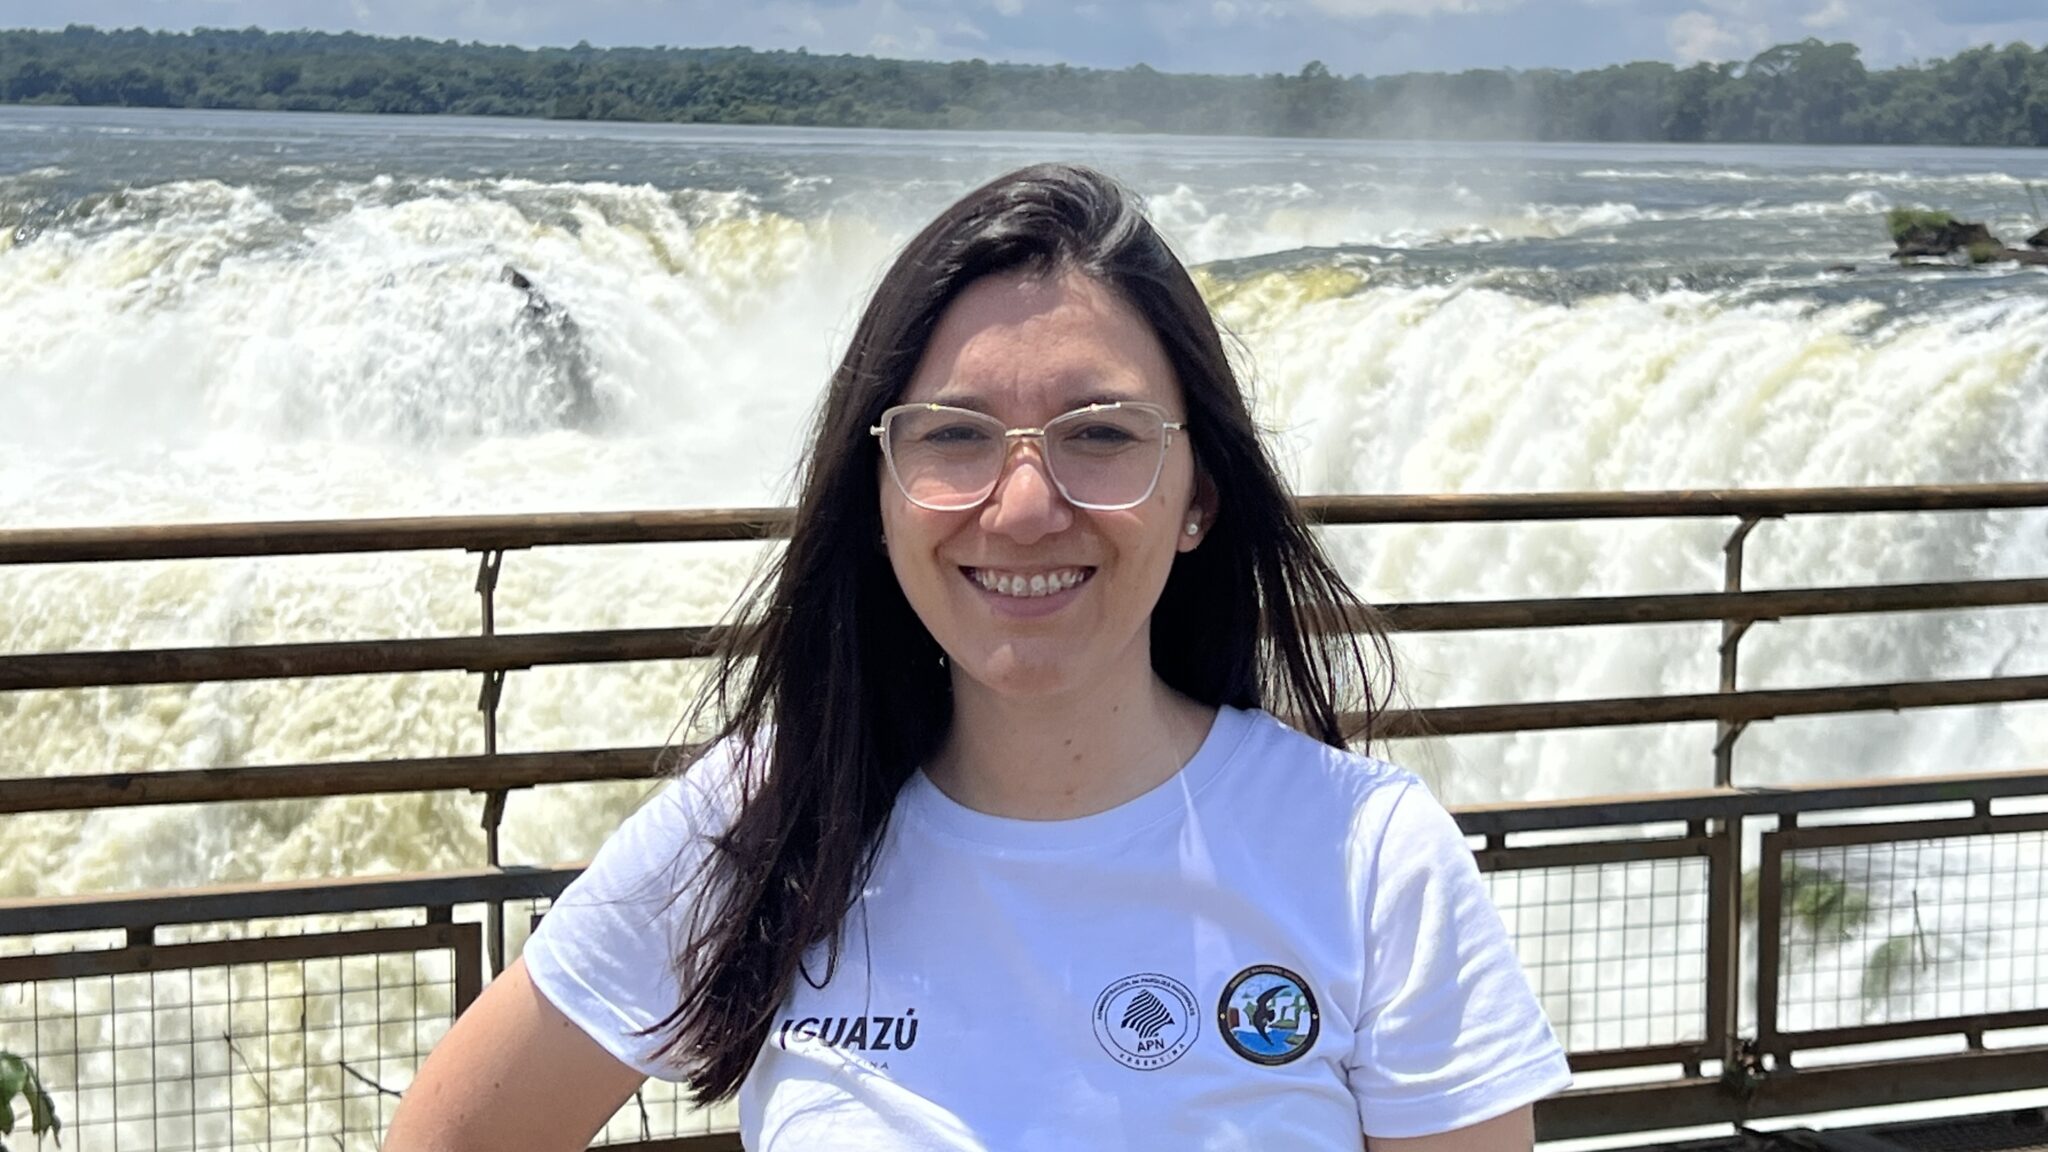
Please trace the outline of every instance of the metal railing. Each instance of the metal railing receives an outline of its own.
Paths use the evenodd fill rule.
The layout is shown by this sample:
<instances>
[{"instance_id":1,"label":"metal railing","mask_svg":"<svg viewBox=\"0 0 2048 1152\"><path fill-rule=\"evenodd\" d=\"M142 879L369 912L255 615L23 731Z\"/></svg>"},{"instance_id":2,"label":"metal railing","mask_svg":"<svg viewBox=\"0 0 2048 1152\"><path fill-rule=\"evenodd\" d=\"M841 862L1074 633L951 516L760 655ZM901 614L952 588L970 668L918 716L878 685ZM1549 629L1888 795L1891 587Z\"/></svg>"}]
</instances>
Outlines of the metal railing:
<instances>
[{"instance_id":1,"label":"metal railing","mask_svg":"<svg viewBox=\"0 0 2048 1152\"><path fill-rule=\"evenodd\" d=\"M1394 631L1434 632L1720 621L1718 691L1704 694L1476 705L1392 712L1379 718L1375 737L1438 736L1700 721L1716 722L1714 788L1690 793L1458 810L1531 975L1581 1073L1644 1081L1585 1088L1546 1103L1538 1116L1545 1137L1637 1130L2048 1084L2048 1047L2001 1047L2004 1032L2048 1023L2042 970L2024 967L2024 950L2048 951L2040 914L2042 824L2037 817L1992 812L1993 801L2048 796L2048 771L1760 791L1735 786L1733 753L1746 726L1776 718L2048 699L2048 675L1748 691L1739 688L1739 645L1754 623L1791 618L2048 604L2048 578L1743 591L1743 558L1758 523L1788 516L2048 508L2048 484L1921 488L1452 497L1329 497L1302 501L1311 519L1329 525L1699 517L1732 519L1720 592L1588 598L1384 605ZM500 969L521 936L507 906L549 894L510 888L538 875L499 869L497 830L509 792L538 785L647 777L659 749L626 747L507 754L496 749L496 718L507 674L546 665L697 658L718 638L708 626L504 635L495 630L494 592L508 552L541 547L771 538L787 528L780 510L0 531L0 565L465 549L478 556L479 636L0 656L0 692L425 671L462 671L480 677L481 753L464 756L0 779L0 814L465 789L482 793L488 872L436 881L456 885L439 905L408 894L406 908L476 906L489 970ZM99 927L124 898L0 902L0 940ZM322 893L376 891L346 883L213 892L215 920L333 914ZM1943 1035L1960 1037L1965 1050L1937 1057L1822 1054L1832 1065L1803 1060L1817 1049ZM1883 809L1940 802L1971 806L1957 817L1904 821ZM1849 827L1802 827L1803 813L1864 809ZM349 947L427 948L411 936L355 940ZM420 914L442 948L459 925ZM1744 985L1744 939L1755 943L1755 992ZM1914 863L1938 862L1942 884L1915 880ZM197 895L132 898L161 905L144 920ZM644 1107L632 1136L660 1143ZM30 973L0 965L0 992ZM132 934L116 952L162 946Z\"/></svg>"}]
</instances>

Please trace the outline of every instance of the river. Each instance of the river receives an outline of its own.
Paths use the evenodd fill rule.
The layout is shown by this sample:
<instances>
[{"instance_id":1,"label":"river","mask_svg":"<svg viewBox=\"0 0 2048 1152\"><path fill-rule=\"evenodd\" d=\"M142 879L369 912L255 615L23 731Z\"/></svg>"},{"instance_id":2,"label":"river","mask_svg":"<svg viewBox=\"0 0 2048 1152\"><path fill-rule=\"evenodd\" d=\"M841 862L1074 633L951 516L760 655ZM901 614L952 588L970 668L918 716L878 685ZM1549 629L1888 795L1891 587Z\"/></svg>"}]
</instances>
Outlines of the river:
<instances>
[{"instance_id":1,"label":"river","mask_svg":"<svg viewBox=\"0 0 2048 1152\"><path fill-rule=\"evenodd\" d=\"M1303 492L1508 492L2039 480L2048 454L2048 278L2032 270L1895 270L1880 216L1889 206L1938 205L2017 240L2032 231L2048 153L2002 151L1416 143L817 130L0 107L0 526L733 505L782 501L811 408L864 298L896 245L958 194L1006 168L1049 158L1095 163L1128 182L1191 265L1235 336L1259 416ZM436 555L133 564L0 570L0 651L24 652L461 634L476 630L472 558ZM0 774L58 774L473 752L481 747L472 680L453 674L0 696ZM474 797L452 795L10 818L0 896L467 866L483 858ZM1380 601L1715 590L1725 522L1335 530L1330 545L1366 596ZM1489 702L1713 690L1713 625L1404 639L1404 683L1416 703ZM2006 610L1762 625L1744 644L1746 688L2048 671L2048 612ZM1840 518L1765 525L1749 545L1751 587L2048 572L2048 520L2036 512ZM2031 705L1775 722L1743 737L1737 771L1746 784L2005 768L2048 763L2048 710ZM757 554L735 545L540 551L508 558L497 613L504 631L709 622L723 611ZM1465 739L1396 749L1454 802L1702 786L1710 778L1710 725ZM517 672L507 688L500 747L511 750L663 741L688 685L666 666ZM506 823L506 861L548 863L586 855L640 792L632 784L515 796ZM575 332L536 326L505 267L517 268ZM567 397L579 389L602 415L581 420Z\"/></svg>"}]
</instances>

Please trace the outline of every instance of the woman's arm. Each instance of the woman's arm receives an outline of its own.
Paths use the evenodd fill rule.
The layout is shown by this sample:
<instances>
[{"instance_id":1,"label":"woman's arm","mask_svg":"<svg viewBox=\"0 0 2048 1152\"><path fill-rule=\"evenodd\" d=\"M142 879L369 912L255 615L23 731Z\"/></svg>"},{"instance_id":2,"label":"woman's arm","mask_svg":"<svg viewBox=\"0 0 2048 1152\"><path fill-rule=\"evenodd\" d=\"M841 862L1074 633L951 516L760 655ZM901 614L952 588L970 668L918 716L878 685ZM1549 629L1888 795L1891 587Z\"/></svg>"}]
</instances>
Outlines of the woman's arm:
<instances>
[{"instance_id":1,"label":"woman's arm","mask_svg":"<svg viewBox=\"0 0 2048 1152\"><path fill-rule=\"evenodd\" d=\"M1530 1152L1534 1145L1533 1106L1524 1106L1498 1117L1449 1132L1426 1136L1402 1138L1368 1138L1368 1148L1375 1152Z\"/></svg>"},{"instance_id":2,"label":"woman's arm","mask_svg":"<svg viewBox=\"0 0 2048 1152\"><path fill-rule=\"evenodd\" d=\"M644 1075L610 1055L539 993L521 962L516 962L490 984L435 1047L404 1095L383 1143L384 1152L495 1152L515 1148L527 1152L582 1152L603 1125L645 1080Z\"/></svg>"}]
</instances>

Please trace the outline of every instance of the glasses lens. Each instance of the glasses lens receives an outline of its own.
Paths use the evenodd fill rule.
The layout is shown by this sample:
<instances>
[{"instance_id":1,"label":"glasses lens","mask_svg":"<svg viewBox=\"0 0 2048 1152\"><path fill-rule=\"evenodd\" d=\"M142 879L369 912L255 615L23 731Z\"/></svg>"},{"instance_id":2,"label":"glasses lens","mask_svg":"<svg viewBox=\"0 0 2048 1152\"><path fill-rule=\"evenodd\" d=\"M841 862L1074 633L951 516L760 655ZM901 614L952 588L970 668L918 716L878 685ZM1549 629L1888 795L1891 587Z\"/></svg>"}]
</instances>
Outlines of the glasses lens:
<instances>
[{"instance_id":1,"label":"glasses lens","mask_svg":"<svg viewBox=\"0 0 2048 1152\"><path fill-rule=\"evenodd\" d=\"M1165 445L1164 417L1149 408L1104 406L1070 413L1054 420L1045 428L1048 465L1071 499L1078 504L1105 508L1130 507L1149 497L1163 465Z\"/></svg>"},{"instance_id":2,"label":"glasses lens","mask_svg":"<svg viewBox=\"0 0 2048 1152\"><path fill-rule=\"evenodd\" d=\"M897 480L907 497L919 505L939 510L969 507L986 498L1001 472L1005 447L1004 426L993 418L966 410L915 408L892 412L884 428L885 445Z\"/></svg>"}]
</instances>

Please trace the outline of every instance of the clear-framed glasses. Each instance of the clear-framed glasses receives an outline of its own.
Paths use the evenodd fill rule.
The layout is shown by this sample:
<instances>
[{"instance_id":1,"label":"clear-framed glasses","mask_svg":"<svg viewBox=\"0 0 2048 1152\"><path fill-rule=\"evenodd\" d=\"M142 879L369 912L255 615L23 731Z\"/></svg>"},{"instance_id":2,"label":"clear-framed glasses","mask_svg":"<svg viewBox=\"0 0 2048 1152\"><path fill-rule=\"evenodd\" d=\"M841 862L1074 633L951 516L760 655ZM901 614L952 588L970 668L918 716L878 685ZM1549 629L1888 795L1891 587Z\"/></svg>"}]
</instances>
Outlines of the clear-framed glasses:
<instances>
[{"instance_id":1,"label":"clear-framed glasses","mask_svg":"<svg viewBox=\"0 0 2048 1152\"><path fill-rule=\"evenodd\" d=\"M1013 444L1022 439L1040 439L1046 471L1064 498L1078 508L1101 511L1125 510L1143 503L1155 489L1173 433L1185 429L1184 423L1169 421L1165 409L1145 402L1118 402L1091 405L1062 414L1040 428L1009 428L992 416L972 410L935 404L904 404L887 409L869 432L879 439L891 475L905 497L918 506L935 511L964 511L986 502L999 483Z\"/></svg>"}]
</instances>

